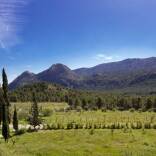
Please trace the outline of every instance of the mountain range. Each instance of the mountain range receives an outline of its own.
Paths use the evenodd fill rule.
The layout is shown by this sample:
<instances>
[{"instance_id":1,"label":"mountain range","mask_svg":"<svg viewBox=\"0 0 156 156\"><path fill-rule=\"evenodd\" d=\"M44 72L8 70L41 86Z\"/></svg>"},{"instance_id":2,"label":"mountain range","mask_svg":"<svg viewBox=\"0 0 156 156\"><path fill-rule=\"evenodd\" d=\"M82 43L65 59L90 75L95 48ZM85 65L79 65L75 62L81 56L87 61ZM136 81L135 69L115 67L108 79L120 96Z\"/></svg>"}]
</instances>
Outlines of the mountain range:
<instances>
[{"instance_id":1,"label":"mountain range","mask_svg":"<svg viewBox=\"0 0 156 156\"><path fill-rule=\"evenodd\" d=\"M135 58L137 59L128 59L121 61L101 64L94 67L88 68L81 68L74 70L72 70L65 65L59 63L57 64L52 65L49 69L43 71L37 74L32 73L28 71L23 72L20 76L17 77L14 81L9 84L10 89L14 89L21 86L38 82L43 82L54 83L62 85L67 87L80 89L103 90L118 89L132 87L156 88L156 57L152 57L148 58L142 59Z\"/></svg>"}]
</instances>

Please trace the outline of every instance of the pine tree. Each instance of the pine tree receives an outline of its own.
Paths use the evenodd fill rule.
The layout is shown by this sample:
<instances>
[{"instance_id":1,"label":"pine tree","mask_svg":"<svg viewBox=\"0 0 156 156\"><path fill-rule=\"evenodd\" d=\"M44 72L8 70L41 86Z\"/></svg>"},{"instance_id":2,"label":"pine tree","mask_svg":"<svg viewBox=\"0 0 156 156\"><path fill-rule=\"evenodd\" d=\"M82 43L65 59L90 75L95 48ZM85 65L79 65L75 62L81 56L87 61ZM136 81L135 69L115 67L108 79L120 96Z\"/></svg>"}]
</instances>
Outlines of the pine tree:
<instances>
[{"instance_id":1,"label":"pine tree","mask_svg":"<svg viewBox=\"0 0 156 156\"><path fill-rule=\"evenodd\" d=\"M82 99L82 107L81 105L82 109L87 110L88 108L87 109L87 104L86 99Z\"/></svg>"},{"instance_id":2,"label":"pine tree","mask_svg":"<svg viewBox=\"0 0 156 156\"><path fill-rule=\"evenodd\" d=\"M18 131L18 120L17 113L16 106L14 106L14 110L13 119L13 127L16 132Z\"/></svg>"},{"instance_id":3,"label":"pine tree","mask_svg":"<svg viewBox=\"0 0 156 156\"><path fill-rule=\"evenodd\" d=\"M68 103L69 102L69 98L68 95L65 95L65 102Z\"/></svg>"},{"instance_id":4,"label":"pine tree","mask_svg":"<svg viewBox=\"0 0 156 156\"><path fill-rule=\"evenodd\" d=\"M156 108L156 99L155 97L153 104L153 108Z\"/></svg>"},{"instance_id":5,"label":"pine tree","mask_svg":"<svg viewBox=\"0 0 156 156\"><path fill-rule=\"evenodd\" d=\"M38 105L36 98L35 93L33 93L33 102L31 110L32 111L32 115L30 120L30 124L34 126L34 128L40 124L39 116Z\"/></svg>"},{"instance_id":6,"label":"pine tree","mask_svg":"<svg viewBox=\"0 0 156 156\"><path fill-rule=\"evenodd\" d=\"M70 108L73 108L73 100L70 98L68 101L68 106L69 104Z\"/></svg>"},{"instance_id":7,"label":"pine tree","mask_svg":"<svg viewBox=\"0 0 156 156\"><path fill-rule=\"evenodd\" d=\"M103 104L102 99L99 97L97 100L96 106L97 104L98 109L101 109Z\"/></svg>"},{"instance_id":8,"label":"pine tree","mask_svg":"<svg viewBox=\"0 0 156 156\"><path fill-rule=\"evenodd\" d=\"M153 104L151 99L149 98L147 98L145 105L145 109L148 110L151 108L152 108Z\"/></svg>"},{"instance_id":9,"label":"pine tree","mask_svg":"<svg viewBox=\"0 0 156 156\"><path fill-rule=\"evenodd\" d=\"M78 98L76 98L74 105L75 110L76 108L76 107L80 106L80 102Z\"/></svg>"}]
</instances>

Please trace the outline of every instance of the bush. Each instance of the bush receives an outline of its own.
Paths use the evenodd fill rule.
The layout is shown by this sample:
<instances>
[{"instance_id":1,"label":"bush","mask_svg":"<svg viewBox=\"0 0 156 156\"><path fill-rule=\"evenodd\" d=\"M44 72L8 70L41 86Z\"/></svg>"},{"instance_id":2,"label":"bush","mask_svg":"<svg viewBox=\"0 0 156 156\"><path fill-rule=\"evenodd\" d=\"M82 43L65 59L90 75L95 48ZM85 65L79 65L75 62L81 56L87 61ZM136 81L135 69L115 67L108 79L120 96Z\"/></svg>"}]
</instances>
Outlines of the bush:
<instances>
[{"instance_id":1,"label":"bush","mask_svg":"<svg viewBox=\"0 0 156 156\"><path fill-rule=\"evenodd\" d=\"M144 128L147 129L151 129L151 124L148 122L147 121L144 125Z\"/></svg>"},{"instance_id":2,"label":"bush","mask_svg":"<svg viewBox=\"0 0 156 156\"><path fill-rule=\"evenodd\" d=\"M47 117L52 115L53 113L54 112L50 109L44 109L43 111L42 109L41 115L42 113L43 117Z\"/></svg>"},{"instance_id":3,"label":"bush","mask_svg":"<svg viewBox=\"0 0 156 156\"><path fill-rule=\"evenodd\" d=\"M72 108L68 107L63 110L66 112L68 112L72 110L70 109Z\"/></svg>"},{"instance_id":4,"label":"bush","mask_svg":"<svg viewBox=\"0 0 156 156\"><path fill-rule=\"evenodd\" d=\"M135 110L136 109L132 108L128 110L131 112L135 112Z\"/></svg>"},{"instance_id":5,"label":"bush","mask_svg":"<svg viewBox=\"0 0 156 156\"><path fill-rule=\"evenodd\" d=\"M23 128L15 132L15 135L21 135L25 133L26 133L26 129Z\"/></svg>"},{"instance_id":6,"label":"bush","mask_svg":"<svg viewBox=\"0 0 156 156\"><path fill-rule=\"evenodd\" d=\"M95 106L91 106L93 107L89 108L89 110L93 111L97 111L99 109Z\"/></svg>"},{"instance_id":7,"label":"bush","mask_svg":"<svg viewBox=\"0 0 156 156\"><path fill-rule=\"evenodd\" d=\"M106 112L108 110L106 108L102 108L101 110L102 112Z\"/></svg>"},{"instance_id":8,"label":"bush","mask_svg":"<svg viewBox=\"0 0 156 156\"><path fill-rule=\"evenodd\" d=\"M139 109L138 110L139 113L143 112L143 109L141 108Z\"/></svg>"},{"instance_id":9,"label":"bush","mask_svg":"<svg viewBox=\"0 0 156 156\"><path fill-rule=\"evenodd\" d=\"M153 108L153 112L156 112L156 108Z\"/></svg>"},{"instance_id":10,"label":"bush","mask_svg":"<svg viewBox=\"0 0 156 156\"><path fill-rule=\"evenodd\" d=\"M139 129L143 129L141 128L143 127L141 122L139 120L137 123L137 127L135 128Z\"/></svg>"},{"instance_id":11,"label":"bush","mask_svg":"<svg viewBox=\"0 0 156 156\"><path fill-rule=\"evenodd\" d=\"M28 115L28 112L25 110L22 109L18 111L18 118L19 120L23 120L27 119Z\"/></svg>"},{"instance_id":12,"label":"bush","mask_svg":"<svg viewBox=\"0 0 156 156\"><path fill-rule=\"evenodd\" d=\"M153 108L151 108L147 111L149 112L153 112Z\"/></svg>"},{"instance_id":13,"label":"bush","mask_svg":"<svg viewBox=\"0 0 156 156\"><path fill-rule=\"evenodd\" d=\"M59 112L64 112L64 108L60 108L60 109L54 111Z\"/></svg>"},{"instance_id":14,"label":"bush","mask_svg":"<svg viewBox=\"0 0 156 156\"><path fill-rule=\"evenodd\" d=\"M31 127L30 126L27 130L28 133L37 132L37 130Z\"/></svg>"},{"instance_id":15,"label":"bush","mask_svg":"<svg viewBox=\"0 0 156 156\"><path fill-rule=\"evenodd\" d=\"M81 112L82 111L82 107L81 106L77 106L76 110L77 112Z\"/></svg>"},{"instance_id":16,"label":"bush","mask_svg":"<svg viewBox=\"0 0 156 156\"><path fill-rule=\"evenodd\" d=\"M112 108L113 113L114 112L118 110L116 108Z\"/></svg>"},{"instance_id":17,"label":"bush","mask_svg":"<svg viewBox=\"0 0 156 156\"><path fill-rule=\"evenodd\" d=\"M93 135L94 133L94 128L92 128L89 132L90 135Z\"/></svg>"},{"instance_id":18,"label":"bush","mask_svg":"<svg viewBox=\"0 0 156 156\"><path fill-rule=\"evenodd\" d=\"M156 124L153 124L153 129L156 129Z\"/></svg>"}]
</instances>

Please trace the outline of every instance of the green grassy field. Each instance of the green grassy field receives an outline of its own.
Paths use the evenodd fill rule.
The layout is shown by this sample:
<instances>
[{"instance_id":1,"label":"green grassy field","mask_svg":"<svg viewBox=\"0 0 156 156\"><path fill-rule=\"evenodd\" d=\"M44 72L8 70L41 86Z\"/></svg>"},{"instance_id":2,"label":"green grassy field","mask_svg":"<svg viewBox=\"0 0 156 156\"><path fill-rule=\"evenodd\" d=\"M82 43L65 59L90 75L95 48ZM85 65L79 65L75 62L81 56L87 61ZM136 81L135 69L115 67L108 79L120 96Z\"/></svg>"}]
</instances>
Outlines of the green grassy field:
<instances>
[{"instance_id":1,"label":"green grassy field","mask_svg":"<svg viewBox=\"0 0 156 156\"><path fill-rule=\"evenodd\" d=\"M8 143L4 143L4 141L1 137L0 142L0 156L156 156L156 130L155 126L156 122L156 114L152 112L131 112L127 111L123 112L117 111L108 111L104 112L100 111L83 111L79 112L73 111L64 112L63 110L68 107L66 103L43 103L38 105L41 111L48 110L52 111L46 116L42 116L43 122L51 127L44 130L40 130L37 132L29 133L25 133L19 136L12 136ZM18 113L21 119L19 124L28 124L24 118L28 115L30 107L30 103L18 103L16 104L18 111ZM117 128L111 126L113 125L117 125L121 125ZM150 127L145 127L147 123L150 124ZM136 128L138 122L139 124L139 128ZM79 127L75 127L76 124ZM131 122L134 127L132 127Z\"/></svg>"},{"instance_id":2,"label":"green grassy field","mask_svg":"<svg viewBox=\"0 0 156 156\"><path fill-rule=\"evenodd\" d=\"M115 130L112 134L112 130L96 130L91 133L90 130L55 130L53 131L43 131L32 133L27 133L21 136L16 137L12 137L8 143L4 143L4 141L0 139L0 152L2 156L155 156L156 152L156 130L144 130L146 131L139 130L135 130L127 132L123 132L122 130Z\"/></svg>"}]
</instances>

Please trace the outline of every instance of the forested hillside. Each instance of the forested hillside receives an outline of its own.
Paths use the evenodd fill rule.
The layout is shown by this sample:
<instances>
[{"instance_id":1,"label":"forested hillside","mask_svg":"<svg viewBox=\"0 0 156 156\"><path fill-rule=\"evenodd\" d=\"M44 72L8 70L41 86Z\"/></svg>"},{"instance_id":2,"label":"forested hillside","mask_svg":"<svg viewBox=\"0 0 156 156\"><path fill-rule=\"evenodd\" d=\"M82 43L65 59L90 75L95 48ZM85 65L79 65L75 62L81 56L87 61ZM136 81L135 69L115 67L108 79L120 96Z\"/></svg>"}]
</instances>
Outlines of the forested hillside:
<instances>
[{"instance_id":1,"label":"forested hillside","mask_svg":"<svg viewBox=\"0 0 156 156\"><path fill-rule=\"evenodd\" d=\"M32 101L32 94L35 93L37 101L42 102L67 102L71 108L71 109L75 109L79 108L87 110L92 109L90 110L103 109L108 109L113 110L111 109L127 110L131 108L144 110L155 109L156 107L156 93L154 92L140 92L140 93L123 90L117 90L110 92L91 91L73 90L75 89L66 88L56 84L40 83L36 83L31 85L26 85L15 90L9 93L10 101L15 102L23 102Z\"/></svg>"}]
</instances>

